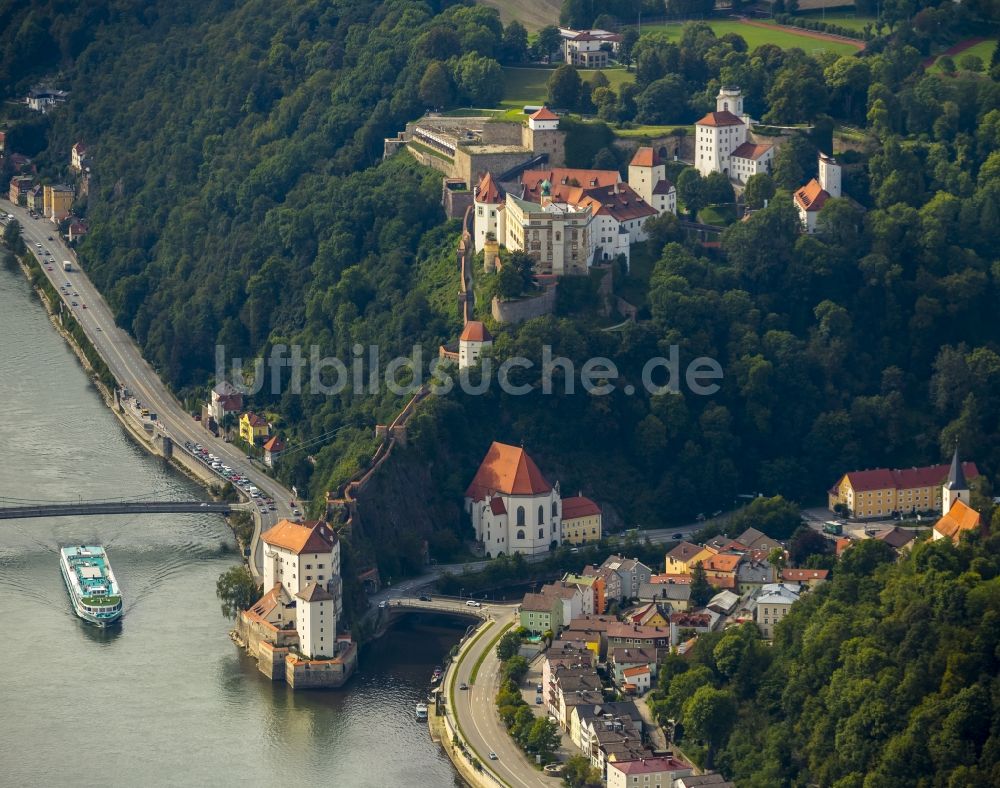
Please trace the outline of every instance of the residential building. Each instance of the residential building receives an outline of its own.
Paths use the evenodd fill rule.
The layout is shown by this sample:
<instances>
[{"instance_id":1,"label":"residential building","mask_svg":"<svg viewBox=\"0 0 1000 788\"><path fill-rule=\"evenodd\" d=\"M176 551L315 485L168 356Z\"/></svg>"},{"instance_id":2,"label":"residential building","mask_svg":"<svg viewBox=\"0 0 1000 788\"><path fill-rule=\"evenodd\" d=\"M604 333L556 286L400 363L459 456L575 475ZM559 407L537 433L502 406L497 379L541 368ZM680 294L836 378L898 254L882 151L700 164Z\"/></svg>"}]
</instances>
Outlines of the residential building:
<instances>
[{"instance_id":1,"label":"residential building","mask_svg":"<svg viewBox=\"0 0 1000 788\"><path fill-rule=\"evenodd\" d=\"M724 590L718 593L711 598L706 606L710 610L722 615L729 615L733 613L740 601L740 596L730 591Z\"/></svg>"},{"instance_id":2,"label":"residential building","mask_svg":"<svg viewBox=\"0 0 1000 788\"><path fill-rule=\"evenodd\" d=\"M548 712L559 708L556 680L557 673L567 669L578 670L585 668L593 670L598 658L596 653L586 642L566 639L565 632L545 651L545 657L542 662L542 686L543 702Z\"/></svg>"},{"instance_id":3,"label":"residential building","mask_svg":"<svg viewBox=\"0 0 1000 788\"><path fill-rule=\"evenodd\" d=\"M68 226L67 234L70 244L74 244L87 235L89 229L87 223L83 220L70 217L70 222Z\"/></svg>"},{"instance_id":4,"label":"residential building","mask_svg":"<svg viewBox=\"0 0 1000 788\"><path fill-rule=\"evenodd\" d=\"M691 588L690 583L679 583L675 582L665 583L651 583L643 583L639 588L638 599L645 603L667 604L674 611L680 611L687 610L690 604Z\"/></svg>"},{"instance_id":5,"label":"residential building","mask_svg":"<svg viewBox=\"0 0 1000 788\"><path fill-rule=\"evenodd\" d=\"M665 561L665 574L688 574L694 565L693 560L704 551L704 548L687 541L681 541L666 554Z\"/></svg>"},{"instance_id":6,"label":"residential building","mask_svg":"<svg viewBox=\"0 0 1000 788\"><path fill-rule=\"evenodd\" d=\"M25 200L25 204L27 208L41 214L44 212L44 187L40 184L36 184L28 191Z\"/></svg>"},{"instance_id":7,"label":"residential building","mask_svg":"<svg viewBox=\"0 0 1000 788\"><path fill-rule=\"evenodd\" d=\"M804 186L796 191L793 197L794 203L798 211L801 223L806 232L815 233L817 229L817 221L819 213L829 199L841 197L841 168L833 157L820 152L818 166L819 179L813 178Z\"/></svg>"},{"instance_id":8,"label":"residential building","mask_svg":"<svg viewBox=\"0 0 1000 788\"><path fill-rule=\"evenodd\" d=\"M670 634L666 627L644 626L628 623L616 622L608 625L606 633L608 651L618 648L629 648L636 647L648 649L665 648L669 646ZM676 614L671 614L671 620Z\"/></svg>"},{"instance_id":9,"label":"residential building","mask_svg":"<svg viewBox=\"0 0 1000 788\"><path fill-rule=\"evenodd\" d=\"M641 604L636 608L626 613L624 617L627 622L644 626L651 626L658 627L667 625L669 615L671 611L670 606L665 603L652 601ZM652 584L644 584L642 588L652 587Z\"/></svg>"},{"instance_id":10,"label":"residential building","mask_svg":"<svg viewBox=\"0 0 1000 788\"><path fill-rule=\"evenodd\" d=\"M585 607L587 611L584 615L599 614L604 612L603 580L595 575L579 575L568 573L561 579L565 586L579 586L591 598ZM563 500L565 514L565 499L564 502Z\"/></svg>"},{"instance_id":11,"label":"residential building","mask_svg":"<svg viewBox=\"0 0 1000 788\"><path fill-rule=\"evenodd\" d=\"M831 511L837 511L838 506L845 507L850 517L861 519L879 517L891 517L894 513L907 514L942 510L944 485L952 470L948 463L909 469L878 469L848 472L828 492L828 504ZM974 462L963 462L959 464L963 481L974 480L980 475ZM968 504L968 491L964 500Z\"/></svg>"},{"instance_id":12,"label":"residential building","mask_svg":"<svg viewBox=\"0 0 1000 788\"><path fill-rule=\"evenodd\" d=\"M677 195L675 186L667 179L665 165L654 148L647 146L638 148L629 164L628 185L660 215L666 212L676 214L676 203Z\"/></svg>"},{"instance_id":13,"label":"residential building","mask_svg":"<svg viewBox=\"0 0 1000 788\"><path fill-rule=\"evenodd\" d=\"M776 579L774 567L767 561L758 561L748 560L741 563L737 568L736 579L737 587L736 592L742 595L758 590L765 584L774 583Z\"/></svg>"},{"instance_id":14,"label":"residential building","mask_svg":"<svg viewBox=\"0 0 1000 788\"><path fill-rule=\"evenodd\" d=\"M699 634L711 631L716 618L706 612L679 612L671 614L669 623L668 642L669 647L674 648L678 646L683 638L690 634Z\"/></svg>"},{"instance_id":15,"label":"residential building","mask_svg":"<svg viewBox=\"0 0 1000 788\"><path fill-rule=\"evenodd\" d=\"M86 167L88 159L87 152L87 148L85 144L81 142L76 142L71 149L71 168L78 172L82 172Z\"/></svg>"},{"instance_id":16,"label":"residential building","mask_svg":"<svg viewBox=\"0 0 1000 788\"><path fill-rule=\"evenodd\" d=\"M608 66L610 55L618 50L622 37L618 34L601 29L585 30L575 30L567 28L558 28L562 39L562 54L566 63L588 69L602 69Z\"/></svg>"},{"instance_id":17,"label":"residential building","mask_svg":"<svg viewBox=\"0 0 1000 788\"><path fill-rule=\"evenodd\" d=\"M607 768L607 788L672 788L675 779L693 774L692 764L673 756L647 758L639 760L609 762Z\"/></svg>"},{"instance_id":18,"label":"residential building","mask_svg":"<svg viewBox=\"0 0 1000 788\"><path fill-rule=\"evenodd\" d=\"M493 337L483 323L479 321L468 321L465 325L459 340L459 369L473 367L478 362L484 349L492 347Z\"/></svg>"},{"instance_id":19,"label":"residential building","mask_svg":"<svg viewBox=\"0 0 1000 788\"><path fill-rule=\"evenodd\" d=\"M718 588L736 589L736 572L739 565L743 560L743 555L738 553L719 553L708 558L700 563L710 584Z\"/></svg>"},{"instance_id":20,"label":"residential building","mask_svg":"<svg viewBox=\"0 0 1000 788\"><path fill-rule=\"evenodd\" d=\"M550 697L547 706L547 710L555 717L562 728L569 730L572 710L574 706L591 706L603 702L602 682L593 666L571 667L557 666L553 671Z\"/></svg>"},{"instance_id":21,"label":"residential building","mask_svg":"<svg viewBox=\"0 0 1000 788\"><path fill-rule=\"evenodd\" d=\"M628 729L637 731L635 738L642 739L643 719L634 701L618 701L616 702L602 702L592 705L581 704L573 707L570 716L570 724L568 730L572 742L585 754L592 758L597 747L596 731L609 725L612 729L616 727L620 730Z\"/></svg>"},{"instance_id":22,"label":"residential building","mask_svg":"<svg viewBox=\"0 0 1000 788\"><path fill-rule=\"evenodd\" d=\"M594 608L595 614L601 615L605 612L607 598L605 577L601 573L598 568L591 565L589 565L584 568L582 576L594 579L593 587L594 593Z\"/></svg>"},{"instance_id":23,"label":"residential building","mask_svg":"<svg viewBox=\"0 0 1000 788\"><path fill-rule=\"evenodd\" d=\"M602 512L600 508L593 500L581 495L566 498L562 500L562 536L563 542L573 545L577 545L600 541L602 537Z\"/></svg>"},{"instance_id":24,"label":"residential building","mask_svg":"<svg viewBox=\"0 0 1000 788\"><path fill-rule=\"evenodd\" d=\"M624 669L623 674L623 681L622 688L625 693L630 694L643 695L651 687L651 668L647 665L641 665Z\"/></svg>"},{"instance_id":25,"label":"residential building","mask_svg":"<svg viewBox=\"0 0 1000 788\"><path fill-rule=\"evenodd\" d=\"M23 206L27 205L27 195L34 186L34 179L30 176L15 176L11 178L9 185L9 198L12 203Z\"/></svg>"},{"instance_id":26,"label":"residential building","mask_svg":"<svg viewBox=\"0 0 1000 788\"><path fill-rule=\"evenodd\" d=\"M227 413L237 414L243 409L243 397L233 384L227 381L223 381L213 388L208 410L210 415L218 424L222 424Z\"/></svg>"},{"instance_id":27,"label":"residential building","mask_svg":"<svg viewBox=\"0 0 1000 788\"><path fill-rule=\"evenodd\" d=\"M800 593L799 587L784 583L765 585L756 600L754 609L755 621L765 640L772 640L775 627L787 614L793 604L799 599Z\"/></svg>"},{"instance_id":28,"label":"residential building","mask_svg":"<svg viewBox=\"0 0 1000 788\"><path fill-rule=\"evenodd\" d=\"M30 89L26 99L26 103L29 109L35 111L45 113L56 104L65 102L68 97L68 92L60 90L47 89L43 88Z\"/></svg>"},{"instance_id":29,"label":"residential building","mask_svg":"<svg viewBox=\"0 0 1000 788\"><path fill-rule=\"evenodd\" d=\"M267 421L262 417L252 412L247 412L242 414L239 420L239 430L240 438L247 443L253 445L259 441L264 439L268 436L269 428Z\"/></svg>"},{"instance_id":30,"label":"residential building","mask_svg":"<svg viewBox=\"0 0 1000 788\"><path fill-rule=\"evenodd\" d=\"M896 525L877 534L873 537L890 545L893 549L899 553L906 552L912 548L916 536L913 530L901 528Z\"/></svg>"},{"instance_id":31,"label":"residential building","mask_svg":"<svg viewBox=\"0 0 1000 788\"><path fill-rule=\"evenodd\" d=\"M830 570L824 569L792 568L786 568L781 571L781 583L798 584L813 588L827 581Z\"/></svg>"},{"instance_id":32,"label":"residential building","mask_svg":"<svg viewBox=\"0 0 1000 788\"><path fill-rule=\"evenodd\" d=\"M765 553L769 553L773 550L779 548L783 549L783 545L778 541L773 539L757 529L750 527L737 537L736 541L746 546L747 550L752 553L756 551Z\"/></svg>"},{"instance_id":33,"label":"residential building","mask_svg":"<svg viewBox=\"0 0 1000 788\"><path fill-rule=\"evenodd\" d=\"M775 149L771 144L756 144L747 139L752 119L744 112L742 95L739 88L723 86L718 94L716 111L708 113L696 123L694 165L702 176L715 172L723 173L732 180L743 183L754 173L769 172Z\"/></svg>"},{"instance_id":34,"label":"residential building","mask_svg":"<svg viewBox=\"0 0 1000 788\"><path fill-rule=\"evenodd\" d=\"M607 558L600 567L606 579L606 592L609 600L633 599L637 597L641 584L649 582L652 574L651 569L635 558L629 559L616 555L612 555Z\"/></svg>"},{"instance_id":35,"label":"residential building","mask_svg":"<svg viewBox=\"0 0 1000 788\"><path fill-rule=\"evenodd\" d=\"M649 668L652 678L656 676L658 664L666 654L663 649L631 648L621 647L610 650L608 656L608 669L616 684L620 686L624 682L625 670L631 668L640 666Z\"/></svg>"},{"instance_id":36,"label":"residential building","mask_svg":"<svg viewBox=\"0 0 1000 788\"><path fill-rule=\"evenodd\" d=\"M558 483L550 485L529 455L522 448L493 442L465 493L465 508L471 518L477 541L482 545L488 558L504 553L541 554L561 544L561 497Z\"/></svg>"},{"instance_id":37,"label":"residential building","mask_svg":"<svg viewBox=\"0 0 1000 788\"><path fill-rule=\"evenodd\" d=\"M275 435L266 441L263 446L264 456L264 464L273 469L277 461L286 448L286 444L279 436Z\"/></svg>"},{"instance_id":38,"label":"residential building","mask_svg":"<svg viewBox=\"0 0 1000 788\"><path fill-rule=\"evenodd\" d=\"M562 637L566 639L586 642L589 648L594 651L598 660L602 660L607 653L608 642L607 633L609 627L615 626L620 623L615 617L607 615L595 615L571 620L567 629L563 632Z\"/></svg>"},{"instance_id":39,"label":"residential building","mask_svg":"<svg viewBox=\"0 0 1000 788\"><path fill-rule=\"evenodd\" d=\"M44 216L57 223L62 221L70 215L75 195L73 187L62 185L45 185L44 190Z\"/></svg>"},{"instance_id":40,"label":"residential building","mask_svg":"<svg viewBox=\"0 0 1000 788\"><path fill-rule=\"evenodd\" d=\"M547 631L558 632L563 625L562 616L562 601L557 597L551 594L541 593L528 593L523 598L519 611L519 624L533 634L541 634Z\"/></svg>"}]
</instances>

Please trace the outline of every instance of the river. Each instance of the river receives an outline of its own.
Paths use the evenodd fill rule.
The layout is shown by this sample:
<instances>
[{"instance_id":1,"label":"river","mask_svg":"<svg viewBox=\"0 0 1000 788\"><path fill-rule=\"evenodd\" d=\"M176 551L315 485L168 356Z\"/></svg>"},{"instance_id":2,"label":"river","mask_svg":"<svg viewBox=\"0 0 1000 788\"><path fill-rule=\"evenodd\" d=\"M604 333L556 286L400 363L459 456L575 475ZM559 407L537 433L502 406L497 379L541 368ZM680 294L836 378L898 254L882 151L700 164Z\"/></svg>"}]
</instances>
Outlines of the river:
<instances>
[{"instance_id":1,"label":"river","mask_svg":"<svg viewBox=\"0 0 1000 788\"><path fill-rule=\"evenodd\" d=\"M0 783L7 785L230 785L461 786L449 760L414 718L414 706L426 692L430 673L464 631L465 623L409 620L361 651L359 671L343 691L296 693L266 680L226 636L231 623L222 617L214 592L218 574L238 561L236 546L223 520L215 514L181 514L0 521L0 592L4 614L3 678L0 682ZM137 446L107 409L70 350L52 328L19 269L6 260L0 263L0 432L0 498L64 501L131 494L189 500L205 497L199 486ZM75 618L58 568L57 546L85 542L104 543L123 590L126 611L120 628L104 633Z\"/></svg>"}]
</instances>

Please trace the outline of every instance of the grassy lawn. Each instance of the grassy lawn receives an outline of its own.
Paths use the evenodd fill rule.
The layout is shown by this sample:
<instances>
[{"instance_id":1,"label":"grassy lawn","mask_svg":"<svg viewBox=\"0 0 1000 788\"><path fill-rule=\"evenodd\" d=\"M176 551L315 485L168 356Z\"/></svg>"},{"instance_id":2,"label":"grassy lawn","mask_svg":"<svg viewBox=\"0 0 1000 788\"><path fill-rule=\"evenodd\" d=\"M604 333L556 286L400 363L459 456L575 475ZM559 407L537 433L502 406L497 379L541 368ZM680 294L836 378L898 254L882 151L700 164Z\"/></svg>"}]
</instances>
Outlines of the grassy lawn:
<instances>
[{"instance_id":1,"label":"grassy lawn","mask_svg":"<svg viewBox=\"0 0 1000 788\"><path fill-rule=\"evenodd\" d=\"M556 67L508 67L503 68L505 84L502 106L520 109L527 104L538 105L544 103L547 97L547 83ZM616 67L601 70L612 87L616 89L626 82L634 81L634 72L627 72L623 67ZM591 79L597 70L580 69L579 72L582 79L586 81Z\"/></svg>"},{"instance_id":2,"label":"grassy lawn","mask_svg":"<svg viewBox=\"0 0 1000 788\"><path fill-rule=\"evenodd\" d=\"M633 128L623 129L613 129L615 136L620 138L643 139L652 139L660 137L674 135L679 129L685 129L690 134L694 134L694 125L683 126L663 125L641 125Z\"/></svg>"},{"instance_id":3,"label":"grassy lawn","mask_svg":"<svg viewBox=\"0 0 1000 788\"><path fill-rule=\"evenodd\" d=\"M407 144L422 152L436 157L444 161L449 162L452 160L442 152L416 141L411 140Z\"/></svg>"},{"instance_id":4,"label":"grassy lawn","mask_svg":"<svg viewBox=\"0 0 1000 788\"><path fill-rule=\"evenodd\" d=\"M712 21L708 23L718 37L730 33L735 33L744 38L751 50L768 43L776 45L784 49L796 47L803 49L807 54L822 51L830 51L840 55L851 55L858 51L857 47L845 42L814 39L777 25L773 25L773 30L745 24L734 20ZM653 32L666 33L671 40L679 40L681 32L681 24L666 24L643 25L643 34Z\"/></svg>"},{"instance_id":5,"label":"grassy lawn","mask_svg":"<svg viewBox=\"0 0 1000 788\"><path fill-rule=\"evenodd\" d=\"M704 224L719 225L729 225L736 221L735 207L731 205L719 205L717 206L709 206L701 210L698 215L699 221Z\"/></svg>"},{"instance_id":6,"label":"grassy lawn","mask_svg":"<svg viewBox=\"0 0 1000 788\"><path fill-rule=\"evenodd\" d=\"M987 39L957 54L952 56L958 70L961 71L960 62L963 57L967 55L974 55L979 57L983 61L984 69L988 69L992 54L997 43L997 39ZM936 59L934 63L927 69L931 72L940 73L939 59Z\"/></svg>"},{"instance_id":7,"label":"grassy lawn","mask_svg":"<svg viewBox=\"0 0 1000 788\"><path fill-rule=\"evenodd\" d=\"M824 14L820 11L799 13L794 16L815 21L823 21L856 31L862 31L865 25L870 23L874 25L875 17L858 15L850 11L828 11ZM766 22L770 20L760 20Z\"/></svg>"}]
</instances>

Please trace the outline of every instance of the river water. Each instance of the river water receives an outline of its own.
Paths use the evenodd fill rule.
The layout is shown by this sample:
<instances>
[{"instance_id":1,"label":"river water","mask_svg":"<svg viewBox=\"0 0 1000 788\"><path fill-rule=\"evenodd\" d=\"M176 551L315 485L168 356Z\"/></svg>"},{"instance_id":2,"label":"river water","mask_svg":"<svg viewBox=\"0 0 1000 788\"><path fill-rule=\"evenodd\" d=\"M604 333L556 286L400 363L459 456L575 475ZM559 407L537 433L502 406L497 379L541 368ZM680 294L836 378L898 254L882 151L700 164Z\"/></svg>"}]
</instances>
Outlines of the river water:
<instances>
[{"instance_id":1,"label":"river water","mask_svg":"<svg viewBox=\"0 0 1000 788\"><path fill-rule=\"evenodd\" d=\"M270 684L231 642L214 593L218 574L238 561L235 543L220 516L178 515L110 516L0 521L0 596L4 630L0 692L0 784L13 786L73 784L84 786L237 785L462 786L448 760L414 716L414 705L425 695L431 670L458 639L466 625L439 620L410 620L361 651L359 671L342 691L294 694L283 684ZM105 406L30 290L19 269L2 260L0 276L0 498L62 501L136 495L188 500L205 498L200 487L135 445ZM104 543L123 590L126 611L119 630L98 631L74 617L58 566L58 545L87 542Z\"/></svg>"}]
</instances>

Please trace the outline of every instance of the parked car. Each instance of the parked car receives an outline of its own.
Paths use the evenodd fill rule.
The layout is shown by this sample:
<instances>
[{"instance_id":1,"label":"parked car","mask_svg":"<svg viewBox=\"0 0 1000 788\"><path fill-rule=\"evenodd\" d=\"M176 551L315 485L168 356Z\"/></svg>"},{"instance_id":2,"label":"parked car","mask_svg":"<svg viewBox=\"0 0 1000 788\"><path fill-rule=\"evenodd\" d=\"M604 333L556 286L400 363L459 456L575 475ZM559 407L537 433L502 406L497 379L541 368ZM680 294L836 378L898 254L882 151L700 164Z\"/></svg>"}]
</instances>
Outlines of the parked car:
<instances>
[{"instance_id":1,"label":"parked car","mask_svg":"<svg viewBox=\"0 0 1000 788\"><path fill-rule=\"evenodd\" d=\"M490 760L498 760L498 757L496 753L492 751L490 751L488 756Z\"/></svg>"},{"instance_id":2,"label":"parked car","mask_svg":"<svg viewBox=\"0 0 1000 788\"><path fill-rule=\"evenodd\" d=\"M469 600L466 602L466 606L473 607L481 607L481 603L475 600Z\"/></svg>"},{"instance_id":3,"label":"parked car","mask_svg":"<svg viewBox=\"0 0 1000 788\"><path fill-rule=\"evenodd\" d=\"M460 690L466 690L469 688L468 687L467 683L463 682L462 682L459 687Z\"/></svg>"},{"instance_id":4,"label":"parked car","mask_svg":"<svg viewBox=\"0 0 1000 788\"><path fill-rule=\"evenodd\" d=\"M428 602L432 601L430 596L426 595L422 595L418 597L420 601L423 601Z\"/></svg>"}]
</instances>

